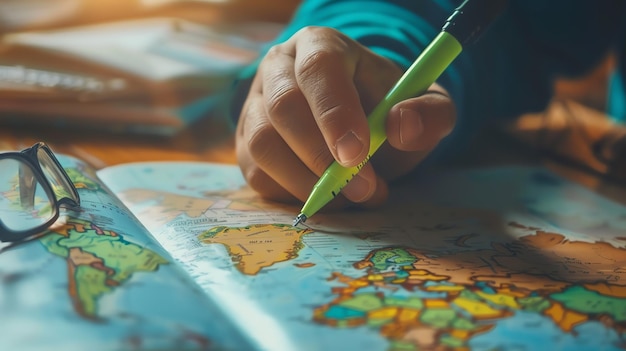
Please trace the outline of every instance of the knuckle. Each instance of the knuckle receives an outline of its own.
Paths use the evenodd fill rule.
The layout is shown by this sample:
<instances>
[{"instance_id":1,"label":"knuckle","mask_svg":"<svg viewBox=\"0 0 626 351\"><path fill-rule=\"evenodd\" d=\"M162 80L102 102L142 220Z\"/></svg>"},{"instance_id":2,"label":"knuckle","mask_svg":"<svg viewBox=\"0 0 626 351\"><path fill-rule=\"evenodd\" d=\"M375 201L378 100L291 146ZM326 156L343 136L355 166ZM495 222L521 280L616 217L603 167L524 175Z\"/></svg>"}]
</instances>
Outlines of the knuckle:
<instances>
[{"instance_id":1,"label":"knuckle","mask_svg":"<svg viewBox=\"0 0 626 351\"><path fill-rule=\"evenodd\" d=\"M281 49L284 44L280 43L279 44L275 44L270 46L265 55L266 57L270 57L275 56L281 53L282 51L282 49Z\"/></svg>"},{"instance_id":2,"label":"knuckle","mask_svg":"<svg viewBox=\"0 0 626 351\"><path fill-rule=\"evenodd\" d=\"M317 49L307 53L300 59L296 63L295 70L296 78L300 80L305 80L316 81L325 78L320 75L320 71L330 67L336 66L345 62L345 56L349 54L349 50L343 42L342 42L331 45L320 45Z\"/></svg>"},{"instance_id":3,"label":"knuckle","mask_svg":"<svg viewBox=\"0 0 626 351\"><path fill-rule=\"evenodd\" d=\"M311 152L311 162L310 166L316 174L321 175L332 162L334 160L332 155L325 145L322 145L315 150Z\"/></svg>"},{"instance_id":4,"label":"knuckle","mask_svg":"<svg viewBox=\"0 0 626 351\"><path fill-rule=\"evenodd\" d=\"M250 152L250 156L259 164L266 164L271 160L272 150L273 149L272 145L275 145L275 140L279 137L270 123L263 123L257 125L249 130L247 137L247 148Z\"/></svg>"},{"instance_id":5,"label":"knuckle","mask_svg":"<svg viewBox=\"0 0 626 351\"><path fill-rule=\"evenodd\" d=\"M268 176L260 168L256 166L252 166L247 169L245 173L245 177L248 184L253 190L259 193L264 193L266 189L267 179Z\"/></svg>"},{"instance_id":6,"label":"knuckle","mask_svg":"<svg viewBox=\"0 0 626 351\"><path fill-rule=\"evenodd\" d=\"M237 158L240 169L244 178L251 189L263 196L267 196L271 184L273 181L269 176L251 156L250 150L246 149L246 144L243 142L237 142Z\"/></svg>"},{"instance_id":7,"label":"knuckle","mask_svg":"<svg viewBox=\"0 0 626 351\"><path fill-rule=\"evenodd\" d=\"M319 116L318 116L320 123L325 124L326 128L333 129L335 125L339 125L340 120L335 116L340 116L346 112L343 105L337 101L334 101L329 98L319 101Z\"/></svg>"},{"instance_id":8,"label":"knuckle","mask_svg":"<svg viewBox=\"0 0 626 351\"><path fill-rule=\"evenodd\" d=\"M281 58L286 56L289 57L293 57L293 53L287 44L283 43L275 44L270 47L269 48L260 60L259 65L257 72L273 72L277 66L276 62L280 62Z\"/></svg>"},{"instance_id":9,"label":"knuckle","mask_svg":"<svg viewBox=\"0 0 626 351\"><path fill-rule=\"evenodd\" d=\"M324 26L309 25L302 28L296 33L297 38L298 37L321 38L325 38L329 36L343 36L339 31L333 28Z\"/></svg>"},{"instance_id":10,"label":"knuckle","mask_svg":"<svg viewBox=\"0 0 626 351\"><path fill-rule=\"evenodd\" d=\"M296 85L286 85L285 84L278 86L266 95L266 104L267 112L270 118L277 116L286 116L293 110L295 105L302 102L304 99L301 90Z\"/></svg>"},{"instance_id":11,"label":"knuckle","mask_svg":"<svg viewBox=\"0 0 626 351\"><path fill-rule=\"evenodd\" d=\"M278 56L284 55L287 50L286 47L285 43L280 43L270 46L269 48L264 56L264 59L272 58Z\"/></svg>"},{"instance_id":12,"label":"knuckle","mask_svg":"<svg viewBox=\"0 0 626 351\"><path fill-rule=\"evenodd\" d=\"M306 54L302 59L297 62L296 69L295 73L297 78L301 80L320 79L319 72L323 67L327 65L327 62L332 62L333 58L337 54L332 53L325 49L326 50L316 50Z\"/></svg>"}]
</instances>

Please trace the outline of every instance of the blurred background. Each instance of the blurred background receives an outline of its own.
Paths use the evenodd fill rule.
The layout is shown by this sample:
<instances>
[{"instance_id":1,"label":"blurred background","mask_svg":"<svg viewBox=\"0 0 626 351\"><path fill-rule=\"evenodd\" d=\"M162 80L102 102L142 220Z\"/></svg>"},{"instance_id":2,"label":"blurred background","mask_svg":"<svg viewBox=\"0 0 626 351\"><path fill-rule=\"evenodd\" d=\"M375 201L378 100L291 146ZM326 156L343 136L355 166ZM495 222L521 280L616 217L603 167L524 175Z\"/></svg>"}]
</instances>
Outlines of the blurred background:
<instances>
[{"instance_id":1,"label":"blurred background","mask_svg":"<svg viewBox=\"0 0 626 351\"><path fill-rule=\"evenodd\" d=\"M171 135L200 119L216 112L240 71L255 60L266 45L279 33L299 2L295 0L275 0L270 3L247 0L1 0L0 5L0 124L25 127L48 125L148 134Z\"/></svg>"},{"instance_id":2,"label":"blurred background","mask_svg":"<svg viewBox=\"0 0 626 351\"><path fill-rule=\"evenodd\" d=\"M274 0L269 3L261 1L247 0L88 0L1 0L0 5L0 30L5 33L17 31L55 28L135 18L162 16L182 18L195 21L199 23L212 25L219 22L264 21L283 23L288 20L300 0Z\"/></svg>"}]
</instances>

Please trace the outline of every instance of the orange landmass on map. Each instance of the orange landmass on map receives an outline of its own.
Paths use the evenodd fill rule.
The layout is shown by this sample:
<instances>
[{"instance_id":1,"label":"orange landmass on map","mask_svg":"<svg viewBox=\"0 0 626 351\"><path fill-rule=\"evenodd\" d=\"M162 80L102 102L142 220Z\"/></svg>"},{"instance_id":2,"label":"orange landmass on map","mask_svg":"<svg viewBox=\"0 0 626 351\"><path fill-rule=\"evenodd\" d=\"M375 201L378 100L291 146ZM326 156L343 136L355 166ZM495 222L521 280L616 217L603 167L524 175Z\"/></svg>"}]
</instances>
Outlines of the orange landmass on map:
<instances>
[{"instance_id":1,"label":"orange landmass on map","mask_svg":"<svg viewBox=\"0 0 626 351\"><path fill-rule=\"evenodd\" d=\"M207 244L221 244L225 246L233 260L237 263L237 267L244 275L255 275L263 268L271 266L276 263L285 261L295 258L303 246L301 240L302 236L313 231L309 229L300 229L289 225L271 224L259 224L242 227L228 227L222 226L213 228L197 236L200 241Z\"/></svg>"},{"instance_id":2,"label":"orange landmass on map","mask_svg":"<svg viewBox=\"0 0 626 351\"><path fill-rule=\"evenodd\" d=\"M562 304L553 302L551 306L543 312L544 314L552 319L563 331L567 332L571 332L576 325L586 322L590 318L585 314L584 314L564 308Z\"/></svg>"},{"instance_id":3,"label":"orange landmass on map","mask_svg":"<svg viewBox=\"0 0 626 351\"><path fill-rule=\"evenodd\" d=\"M606 296L610 296L620 298L626 298L626 286L620 286L608 284L604 282L589 284L585 284L584 287L590 291L594 291L601 294Z\"/></svg>"}]
</instances>

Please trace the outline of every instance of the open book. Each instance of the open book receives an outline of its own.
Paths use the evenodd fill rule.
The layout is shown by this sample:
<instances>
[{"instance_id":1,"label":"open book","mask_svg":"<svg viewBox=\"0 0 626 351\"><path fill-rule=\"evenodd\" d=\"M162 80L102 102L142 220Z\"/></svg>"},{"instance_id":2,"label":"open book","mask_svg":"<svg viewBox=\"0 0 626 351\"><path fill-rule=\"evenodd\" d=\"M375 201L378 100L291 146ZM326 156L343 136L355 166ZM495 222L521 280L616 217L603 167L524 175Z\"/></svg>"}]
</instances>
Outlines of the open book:
<instances>
[{"instance_id":1,"label":"open book","mask_svg":"<svg viewBox=\"0 0 626 351\"><path fill-rule=\"evenodd\" d=\"M82 212L36 241L2 249L0 256L0 350L174 350L197 349L238 350L420 350L424 349L573 350L610 350L626 348L626 208L541 169L518 167L425 173L414 185L402 185L393 190L389 204L378 210L319 214L306 221L311 228L290 226L298 208L263 201L247 188L237 166L199 163L134 163L96 171L74 158L60 158L79 190L82 200Z\"/></svg>"}]
</instances>

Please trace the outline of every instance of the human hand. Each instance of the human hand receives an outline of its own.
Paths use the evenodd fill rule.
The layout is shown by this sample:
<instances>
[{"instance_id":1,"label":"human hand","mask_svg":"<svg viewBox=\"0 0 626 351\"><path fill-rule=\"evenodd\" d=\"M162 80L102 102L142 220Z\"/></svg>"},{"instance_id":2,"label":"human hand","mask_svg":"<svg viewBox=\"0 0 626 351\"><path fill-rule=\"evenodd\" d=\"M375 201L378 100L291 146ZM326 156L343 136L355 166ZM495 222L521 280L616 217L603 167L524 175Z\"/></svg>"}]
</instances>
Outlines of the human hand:
<instances>
[{"instance_id":1,"label":"human hand","mask_svg":"<svg viewBox=\"0 0 626 351\"><path fill-rule=\"evenodd\" d=\"M334 159L346 167L355 166L366 158L369 148L369 130L366 116L399 79L403 72L395 63L374 53L362 45L333 29L322 27L307 27L294 34L289 40L270 49L261 62L241 111L236 134L236 149L239 165L249 185L264 197L280 201L306 200L314 184ZM398 103L391 110L387 118L387 140L370 161L343 189L342 193L349 201L373 207L383 202L388 194L387 182L405 174L414 168L453 129L456 113L453 102L442 87L434 83L425 94ZM336 207L346 204L345 200L333 201Z\"/></svg>"}]
</instances>

